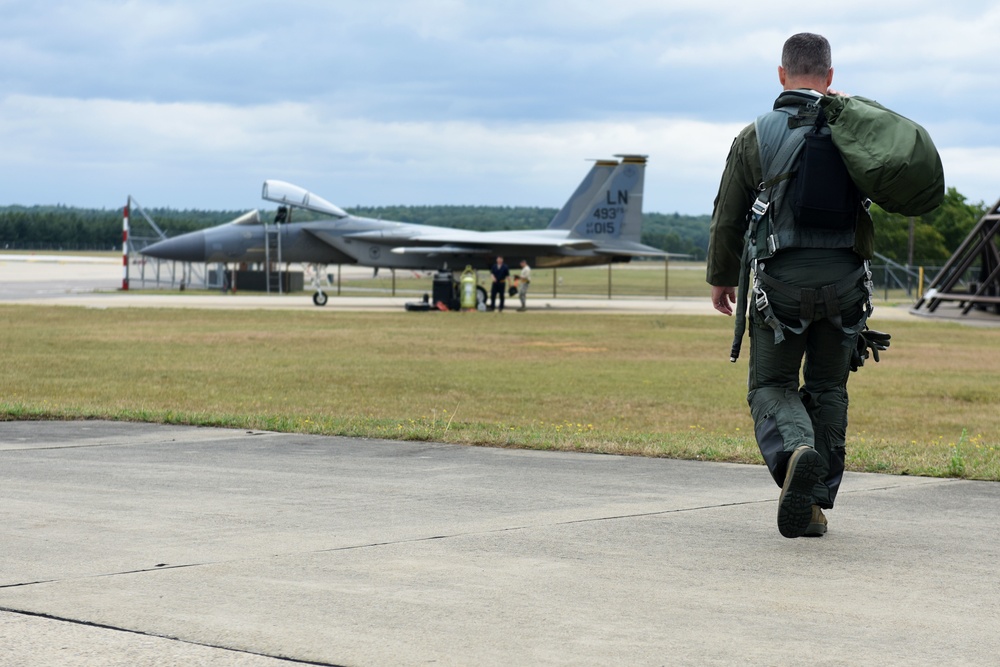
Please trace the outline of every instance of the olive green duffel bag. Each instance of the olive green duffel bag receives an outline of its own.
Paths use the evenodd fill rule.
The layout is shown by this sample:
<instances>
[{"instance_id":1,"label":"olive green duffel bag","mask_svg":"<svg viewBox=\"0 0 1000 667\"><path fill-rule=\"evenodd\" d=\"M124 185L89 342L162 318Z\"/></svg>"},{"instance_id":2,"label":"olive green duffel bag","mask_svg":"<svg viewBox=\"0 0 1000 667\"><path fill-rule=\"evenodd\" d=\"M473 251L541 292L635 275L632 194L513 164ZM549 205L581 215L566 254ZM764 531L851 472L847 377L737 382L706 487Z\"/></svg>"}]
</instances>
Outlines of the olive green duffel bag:
<instances>
[{"instance_id":1,"label":"olive green duffel bag","mask_svg":"<svg viewBox=\"0 0 1000 667\"><path fill-rule=\"evenodd\" d=\"M935 209L944 198L944 174L940 157L927 131L920 125L865 97L828 95L821 100L832 135L832 140L842 157L852 179L862 193L887 211L907 215L921 215Z\"/></svg>"}]
</instances>

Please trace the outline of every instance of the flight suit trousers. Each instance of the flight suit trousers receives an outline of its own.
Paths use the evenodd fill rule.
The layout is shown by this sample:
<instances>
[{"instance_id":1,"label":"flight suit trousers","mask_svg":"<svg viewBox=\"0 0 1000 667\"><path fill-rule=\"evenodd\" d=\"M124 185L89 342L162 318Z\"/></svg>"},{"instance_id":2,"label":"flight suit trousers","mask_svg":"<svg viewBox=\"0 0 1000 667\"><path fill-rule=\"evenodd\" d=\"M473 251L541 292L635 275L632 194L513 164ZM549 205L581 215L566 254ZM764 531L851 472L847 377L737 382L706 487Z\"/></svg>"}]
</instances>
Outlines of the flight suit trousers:
<instances>
[{"instance_id":1,"label":"flight suit trousers","mask_svg":"<svg viewBox=\"0 0 1000 667\"><path fill-rule=\"evenodd\" d=\"M799 335L786 329L782 343L774 344L774 331L755 310L751 315L750 332L751 346L749 363L748 400L759 448L773 478L779 487L783 484L790 454L801 445L814 447L823 461L822 474L813 491L813 503L827 510L833 506L844 473L848 402L847 384L851 358L858 336L843 329L859 323L867 294L860 285L840 297L843 326L837 326L826 317L825 309L818 308L814 319ZM799 326L799 304L777 294L769 294L772 307L780 320Z\"/></svg>"}]
</instances>

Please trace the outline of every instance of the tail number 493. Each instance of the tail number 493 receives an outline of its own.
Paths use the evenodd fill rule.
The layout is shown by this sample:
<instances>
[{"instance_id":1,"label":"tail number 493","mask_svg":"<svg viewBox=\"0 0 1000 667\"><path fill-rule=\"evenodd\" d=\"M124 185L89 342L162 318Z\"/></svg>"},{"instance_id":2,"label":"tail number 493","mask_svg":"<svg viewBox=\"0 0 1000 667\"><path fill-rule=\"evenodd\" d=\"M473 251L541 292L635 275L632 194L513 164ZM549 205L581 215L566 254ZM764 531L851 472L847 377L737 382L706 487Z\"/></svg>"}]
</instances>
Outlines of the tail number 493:
<instances>
[{"instance_id":1,"label":"tail number 493","mask_svg":"<svg viewBox=\"0 0 1000 667\"><path fill-rule=\"evenodd\" d=\"M591 217L594 219L586 224L586 234L607 234L612 235L616 233L617 227L617 219L619 211L617 207L599 207L594 210Z\"/></svg>"}]
</instances>

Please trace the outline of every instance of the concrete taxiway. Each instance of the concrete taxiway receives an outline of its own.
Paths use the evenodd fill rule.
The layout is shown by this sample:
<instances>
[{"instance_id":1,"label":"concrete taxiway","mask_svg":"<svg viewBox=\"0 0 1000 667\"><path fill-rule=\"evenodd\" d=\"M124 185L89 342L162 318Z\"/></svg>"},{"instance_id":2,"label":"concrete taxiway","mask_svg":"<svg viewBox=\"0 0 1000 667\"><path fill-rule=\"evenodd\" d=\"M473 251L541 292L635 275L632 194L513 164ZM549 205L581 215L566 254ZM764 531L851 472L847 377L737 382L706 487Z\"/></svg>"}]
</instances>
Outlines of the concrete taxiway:
<instances>
[{"instance_id":1,"label":"concrete taxiway","mask_svg":"<svg viewBox=\"0 0 1000 667\"><path fill-rule=\"evenodd\" d=\"M824 538L782 539L775 528L777 490L763 467L670 460L108 422L0 422L0 664L5 665L513 665L994 665L999 651L1000 588L999 485L992 483L848 473Z\"/></svg>"}]
</instances>

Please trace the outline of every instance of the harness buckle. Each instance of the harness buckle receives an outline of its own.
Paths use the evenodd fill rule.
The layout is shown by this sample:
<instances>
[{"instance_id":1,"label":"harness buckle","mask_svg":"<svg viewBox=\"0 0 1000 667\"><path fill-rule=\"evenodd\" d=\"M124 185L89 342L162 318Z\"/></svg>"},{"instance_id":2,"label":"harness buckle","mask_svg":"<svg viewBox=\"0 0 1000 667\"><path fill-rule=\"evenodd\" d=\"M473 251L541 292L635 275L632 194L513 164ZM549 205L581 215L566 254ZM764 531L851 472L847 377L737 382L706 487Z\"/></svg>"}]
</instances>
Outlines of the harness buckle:
<instances>
[{"instance_id":1,"label":"harness buckle","mask_svg":"<svg viewBox=\"0 0 1000 667\"><path fill-rule=\"evenodd\" d=\"M766 292L761 289L756 289L755 285L755 306L757 310L762 312L768 309L770 305Z\"/></svg>"},{"instance_id":2,"label":"harness buckle","mask_svg":"<svg viewBox=\"0 0 1000 667\"><path fill-rule=\"evenodd\" d=\"M766 240L769 254L774 255L779 248L779 243L775 235L771 233Z\"/></svg>"},{"instance_id":3,"label":"harness buckle","mask_svg":"<svg viewBox=\"0 0 1000 667\"><path fill-rule=\"evenodd\" d=\"M864 289L866 290L867 294L866 310L869 316L874 310L874 284L870 260L865 259L863 264L864 270Z\"/></svg>"},{"instance_id":4,"label":"harness buckle","mask_svg":"<svg viewBox=\"0 0 1000 667\"><path fill-rule=\"evenodd\" d=\"M770 204L769 202L762 202L758 197L755 201L751 207L751 211L753 215L760 217L764 216L768 209Z\"/></svg>"}]
</instances>

